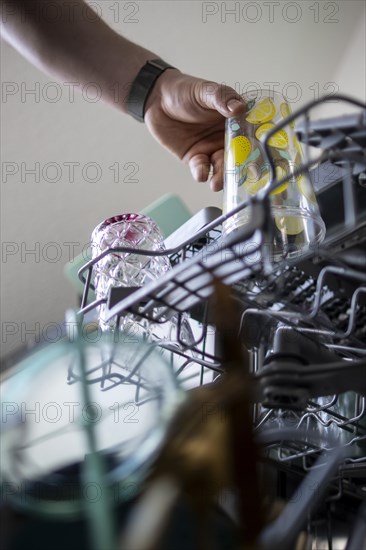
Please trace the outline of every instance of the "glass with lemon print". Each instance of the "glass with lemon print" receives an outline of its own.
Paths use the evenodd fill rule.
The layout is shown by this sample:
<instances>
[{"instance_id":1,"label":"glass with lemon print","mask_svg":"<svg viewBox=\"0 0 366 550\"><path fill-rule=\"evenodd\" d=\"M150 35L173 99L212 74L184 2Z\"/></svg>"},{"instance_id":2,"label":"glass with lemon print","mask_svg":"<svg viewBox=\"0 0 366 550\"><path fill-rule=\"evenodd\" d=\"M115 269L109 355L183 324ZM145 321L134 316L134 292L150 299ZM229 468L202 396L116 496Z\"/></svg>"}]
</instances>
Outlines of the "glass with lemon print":
<instances>
[{"instance_id":1,"label":"glass with lemon print","mask_svg":"<svg viewBox=\"0 0 366 550\"><path fill-rule=\"evenodd\" d=\"M247 110L242 116L229 118L226 123L225 146L225 171L223 209L225 214L254 196L270 183L270 169L264 153L263 143L266 136L272 129L292 112L283 95L267 90L256 90L243 95L247 105ZM297 257L311 246L315 246L324 239L325 227L320 215L312 184L306 173L299 176L292 175L304 163L301 147L293 131L293 122L282 129L278 130L269 140L270 153L275 165L277 181L285 177L288 179L270 194L272 215L274 223L274 242L270 244L275 259ZM228 219L224 224L224 233L228 233L249 222L250 216L250 205Z\"/></svg>"}]
</instances>

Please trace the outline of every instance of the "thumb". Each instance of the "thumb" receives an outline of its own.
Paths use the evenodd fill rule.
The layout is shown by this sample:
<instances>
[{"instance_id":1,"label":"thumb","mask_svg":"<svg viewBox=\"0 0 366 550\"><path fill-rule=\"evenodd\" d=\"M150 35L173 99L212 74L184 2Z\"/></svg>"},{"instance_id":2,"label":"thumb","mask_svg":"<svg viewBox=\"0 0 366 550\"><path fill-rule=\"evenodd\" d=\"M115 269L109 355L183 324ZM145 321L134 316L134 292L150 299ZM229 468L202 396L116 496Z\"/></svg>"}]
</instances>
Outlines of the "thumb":
<instances>
[{"instance_id":1,"label":"thumb","mask_svg":"<svg viewBox=\"0 0 366 550\"><path fill-rule=\"evenodd\" d=\"M232 88L223 84L207 81L201 81L199 86L197 87L196 98L201 107L216 110L225 117L230 117L242 113L245 109L245 100Z\"/></svg>"}]
</instances>

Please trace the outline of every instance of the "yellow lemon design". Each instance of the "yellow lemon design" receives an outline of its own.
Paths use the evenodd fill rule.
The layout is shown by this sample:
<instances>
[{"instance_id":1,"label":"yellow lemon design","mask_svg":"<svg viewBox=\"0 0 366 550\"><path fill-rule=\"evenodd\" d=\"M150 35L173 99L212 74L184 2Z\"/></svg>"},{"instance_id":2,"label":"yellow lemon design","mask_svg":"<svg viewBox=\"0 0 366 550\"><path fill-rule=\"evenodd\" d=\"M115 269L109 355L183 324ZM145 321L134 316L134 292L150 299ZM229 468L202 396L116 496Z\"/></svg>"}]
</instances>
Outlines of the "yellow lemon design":
<instances>
[{"instance_id":1,"label":"yellow lemon design","mask_svg":"<svg viewBox=\"0 0 366 550\"><path fill-rule=\"evenodd\" d=\"M315 204L316 204L316 196L311 183L310 182L307 177L301 176L298 179L298 185L300 192L301 193L311 202Z\"/></svg>"},{"instance_id":2,"label":"yellow lemon design","mask_svg":"<svg viewBox=\"0 0 366 550\"><path fill-rule=\"evenodd\" d=\"M247 193L252 196L256 195L269 181L269 175L267 172L264 176L260 177L261 171L255 167L249 166L247 170L246 180L243 185L244 188Z\"/></svg>"},{"instance_id":3,"label":"yellow lemon design","mask_svg":"<svg viewBox=\"0 0 366 550\"><path fill-rule=\"evenodd\" d=\"M274 147L281 149L286 149L288 145L289 142L287 133L283 130L278 130L280 131L276 132L274 136L269 140L269 144Z\"/></svg>"},{"instance_id":4,"label":"yellow lemon design","mask_svg":"<svg viewBox=\"0 0 366 550\"><path fill-rule=\"evenodd\" d=\"M275 125L272 123L265 123L258 127L255 133L256 138L260 141L270 130L274 128Z\"/></svg>"},{"instance_id":5,"label":"yellow lemon design","mask_svg":"<svg viewBox=\"0 0 366 550\"><path fill-rule=\"evenodd\" d=\"M288 144L288 137L287 133L283 130L279 130L270 138L268 142L270 146L278 148L283 149L287 148ZM256 130L255 134L256 138L260 141L262 137L264 137L269 131L273 129L275 125L272 123L267 123L262 125Z\"/></svg>"},{"instance_id":6,"label":"yellow lemon design","mask_svg":"<svg viewBox=\"0 0 366 550\"><path fill-rule=\"evenodd\" d=\"M294 141L295 147L300 156L304 155L303 154L302 148L300 143L296 136L294 134Z\"/></svg>"},{"instance_id":7,"label":"yellow lemon design","mask_svg":"<svg viewBox=\"0 0 366 550\"><path fill-rule=\"evenodd\" d=\"M263 176L258 179L258 170L251 166L249 166L247 170L247 176L243 186L247 193L253 196L257 194L269 181L269 173L267 173ZM288 182L282 185L271 193L271 195L276 195L282 192L288 188ZM277 179L282 178L285 174L284 169L277 165L276 170Z\"/></svg>"},{"instance_id":8,"label":"yellow lemon design","mask_svg":"<svg viewBox=\"0 0 366 550\"><path fill-rule=\"evenodd\" d=\"M275 222L278 229L288 235L296 235L302 232L304 228L302 219L298 217L292 216L275 216Z\"/></svg>"},{"instance_id":9,"label":"yellow lemon design","mask_svg":"<svg viewBox=\"0 0 366 550\"><path fill-rule=\"evenodd\" d=\"M281 103L280 107L280 111L283 118L286 118L292 114L290 109L287 103ZM290 124L290 127L293 128L295 124L293 120Z\"/></svg>"},{"instance_id":10,"label":"yellow lemon design","mask_svg":"<svg viewBox=\"0 0 366 550\"><path fill-rule=\"evenodd\" d=\"M286 176L286 172L284 168L280 166L276 166L276 176L277 180L279 180ZM285 182L284 184L279 187L275 190L271 192L271 195L276 195L281 193L286 190L288 186L288 182Z\"/></svg>"},{"instance_id":11,"label":"yellow lemon design","mask_svg":"<svg viewBox=\"0 0 366 550\"><path fill-rule=\"evenodd\" d=\"M232 154L232 161L234 165L238 165L243 164L248 157L250 153L252 148L249 139L244 136L237 136L231 139L230 146L230 150Z\"/></svg>"},{"instance_id":12,"label":"yellow lemon design","mask_svg":"<svg viewBox=\"0 0 366 550\"><path fill-rule=\"evenodd\" d=\"M270 98L266 98L260 102L256 107L251 110L246 118L247 121L253 124L259 124L267 122L271 120L275 116L276 112L275 106L273 102Z\"/></svg>"}]
</instances>

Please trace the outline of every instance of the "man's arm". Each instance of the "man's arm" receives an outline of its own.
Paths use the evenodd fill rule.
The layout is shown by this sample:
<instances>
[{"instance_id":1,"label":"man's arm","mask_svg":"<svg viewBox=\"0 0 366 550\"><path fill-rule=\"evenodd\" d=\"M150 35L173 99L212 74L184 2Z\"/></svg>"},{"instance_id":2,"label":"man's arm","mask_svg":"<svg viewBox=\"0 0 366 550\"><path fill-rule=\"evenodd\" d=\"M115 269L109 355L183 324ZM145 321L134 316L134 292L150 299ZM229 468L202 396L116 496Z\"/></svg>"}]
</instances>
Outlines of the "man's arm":
<instances>
[{"instance_id":1,"label":"man's arm","mask_svg":"<svg viewBox=\"0 0 366 550\"><path fill-rule=\"evenodd\" d=\"M63 0L53 0L47 9L48 0L2 0L2 35L7 41L34 65L61 82L78 82L81 86L91 83L96 83L101 91L103 99L126 113L126 104L125 100L132 82L145 62L159 56L129 41L115 32L82 0L74 0L70 3ZM120 101L116 102L116 90L120 91ZM52 22L53 14L57 15Z\"/></svg>"},{"instance_id":2,"label":"man's arm","mask_svg":"<svg viewBox=\"0 0 366 550\"><path fill-rule=\"evenodd\" d=\"M83 86L94 82L101 91L103 99L123 112L127 113L127 98L133 81L147 61L158 58L156 54L126 39L115 32L82 0L74 0L70 3L63 0L2 0L2 36L32 63L61 82L76 82ZM159 76L147 100L145 111L145 122L150 132L161 145L189 165L192 175L196 181L207 181L211 170L211 188L216 191L222 188L224 153L224 118L240 113L244 108L244 103L238 94L230 87L183 74L178 69L168 69ZM53 9L58 9L55 21L46 13ZM120 91L116 100L116 90Z\"/></svg>"}]
</instances>

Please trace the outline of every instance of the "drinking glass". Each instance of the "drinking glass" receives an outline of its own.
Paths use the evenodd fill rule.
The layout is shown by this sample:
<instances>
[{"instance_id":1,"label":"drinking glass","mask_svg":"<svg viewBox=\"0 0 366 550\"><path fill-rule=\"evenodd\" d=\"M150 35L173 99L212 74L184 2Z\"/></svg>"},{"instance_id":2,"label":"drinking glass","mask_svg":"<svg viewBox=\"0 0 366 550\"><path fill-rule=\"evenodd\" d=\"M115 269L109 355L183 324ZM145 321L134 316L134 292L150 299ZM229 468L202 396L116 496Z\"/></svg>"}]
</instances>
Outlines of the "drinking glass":
<instances>
[{"instance_id":1,"label":"drinking glass","mask_svg":"<svg viewBox=\"0 0 366 550\"><path fill-rule=\"evenodd\" d=\"M93 269L95 291L97 299L106 298L111 287L140 287L163 276L171 267L168 256L154 254L155 251L165 251L163 237L157 224L150 218L144 215L128 213L115 216L104 221L95 228L92 234L92 255L94 259L109 248L133 248L133 252L122 252L112 251L97 262ZM123 332L123 339L127 336L129 341L133 342L140 338L161 346L161 352L171 365L184 386L190 385L200 385L201 367L194 362L195 353L194 349L195 339L187 313L172 316L168 319L162 319L156 322L128 313L120 317L118 330ZM116 330L116 317L107 320L108 308L106 304L102 304L99 308L99 324L102 332L112 332ZM139 250L149 250L152 254L147 256L139 254Z\"/></svg>"},{"instance_id":2,"label":"drinking glass","mask_svg":"<svg viewBox=\"0 0 366 550\"><path fill-rule=\"evenodd\" d=\"M171 267L168 256L144 255L138 254L138 250L160 251L164 250L163 237L157 224L150 218L141 214L126 213L109 218L99 224L94 230L91 237L92 257L95 258L109 248L134 248L135 252L111 252L96 263L93 270L95 290L97 299L106 297L111 287L139 287L162 276ZM120 328L125 331L139 332L143 325L134 320L131 315L126 315L121 320ZM106 321L107 308L104 303L99 310L99 320L102 331L114 330L115 326L115 319Z\"/></svg>"},{"instance_id":3,"label":"drinking glass","mask_svg":"<svg viewBox=\"0 0 366 550\"><path fill-rule=\"evenodd\" d=\"M293 124L289 124L283 129L277 131L269 140L268 144L275 167L277 181L286 176L288 180L271 192L270 196L274 241L270 243L274 259L295 257L321 242L325 235L325 226L320 214L315 193L307 173L296 176L295 172L303 163L303 155L301 147L293 131ZM270 182L270 167L264 152L263 142L266 134L291 113L288 102L281 94L268 90L254 90L243 95L247 105L246 111L241 115L227 119L225 135L225 168L223 210L225 214L254 196ZM224 224L224 235L248 223L251 215L250 205L229 218Z\"/></svg>"}]
</instances>

